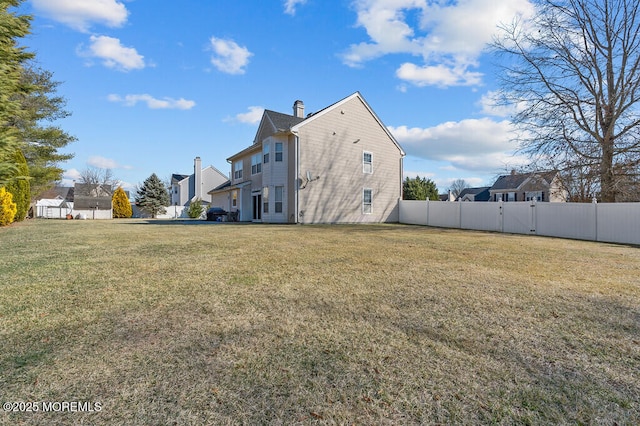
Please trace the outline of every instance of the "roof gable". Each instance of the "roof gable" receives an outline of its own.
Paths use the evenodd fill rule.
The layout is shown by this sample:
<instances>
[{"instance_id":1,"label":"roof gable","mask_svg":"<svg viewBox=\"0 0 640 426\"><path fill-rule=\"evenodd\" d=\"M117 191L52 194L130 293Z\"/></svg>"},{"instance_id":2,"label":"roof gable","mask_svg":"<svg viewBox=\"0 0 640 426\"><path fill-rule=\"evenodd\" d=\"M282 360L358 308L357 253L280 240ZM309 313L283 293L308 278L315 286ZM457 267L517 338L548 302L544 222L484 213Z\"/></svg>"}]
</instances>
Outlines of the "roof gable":
<instances>
[{"instance_id":1,"label":"roof gable","mask_svg":"<svg viewBox=\"0 0 640 426\"><path fill-rule=\"evenodd\" d=\"M356 92L351 95L315 113L311 114L303 121L291 127L291 131L295 132L299 130L299 128L321 117L331 111L338 108L346 103L356 99L358 99L364 106L387 135L399 150L402 156L406 155L404 151L395 138L366 101L359 92Z\"/></svg>"},{"instance_id":2,"label":"roof gable","mask_svg":"<svg viewBox=\"0 0 640 426\"><path fill-rule=\"evenodd\" d=\"M548 171L544 172L523 173L521 174L514 173L507 175L501 175L490 189L492 191L515 190L519 190L526 186L535 186L539 184L549 187L557 175L557 171Z\"/></svg>"},{"instance_id":3,"label":"roof gable","mask_svg":"<svg viewBox=\"0 0 640 426\"><path fill-rule=\"evenodd\" d=\"M292 115L277 112L270 110L265 110L262 117L253 143L255 144L259 143L268 137L276 133L288 130L295 125L305 120L304 118L296 117Z\"/></svg>"}]
</instances>

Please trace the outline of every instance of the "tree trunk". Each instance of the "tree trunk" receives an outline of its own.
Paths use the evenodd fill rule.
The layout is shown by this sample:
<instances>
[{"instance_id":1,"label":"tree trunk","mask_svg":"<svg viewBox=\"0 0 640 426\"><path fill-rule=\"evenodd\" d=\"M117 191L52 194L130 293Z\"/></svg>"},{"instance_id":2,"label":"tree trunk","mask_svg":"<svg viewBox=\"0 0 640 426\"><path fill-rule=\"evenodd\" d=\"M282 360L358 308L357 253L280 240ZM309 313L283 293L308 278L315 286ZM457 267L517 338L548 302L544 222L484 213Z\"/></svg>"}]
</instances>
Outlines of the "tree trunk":
<instances>
[{"instance_id":1,"label":"tree trunk","mask_svg":"<svg viewBox=\"0 0 640 426\"><path fill-rule=\"evenodd\" d=\"M616 198L616 191L614 177L613 162L614 152L613 139L609 136L604 139L602 143L602 158L600 166L600 180L601 192L600 197L602 202L615 202Z\"/></svg>"}]
</instances>

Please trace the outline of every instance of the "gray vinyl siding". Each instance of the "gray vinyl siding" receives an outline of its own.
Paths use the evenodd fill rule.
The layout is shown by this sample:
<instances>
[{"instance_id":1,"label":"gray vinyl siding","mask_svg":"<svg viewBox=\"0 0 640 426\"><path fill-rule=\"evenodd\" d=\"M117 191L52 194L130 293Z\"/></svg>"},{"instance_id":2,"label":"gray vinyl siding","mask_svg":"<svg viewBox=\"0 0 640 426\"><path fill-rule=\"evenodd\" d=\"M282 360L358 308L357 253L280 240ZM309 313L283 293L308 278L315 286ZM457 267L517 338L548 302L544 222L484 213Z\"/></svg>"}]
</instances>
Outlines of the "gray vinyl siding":
<instances>
[{"instance_id":1,"label":"gray vinyl siding","mask_svg":"<svg viewBox=\"0 0 640 426\"><path fill-rule=\"evenodd\" d=\"M300 166L299 175L306 181L307 170L314 179L299 190L299 218L301 223L348 223L371 222L395 222L399 221L398 210L398 200L401 194L401 151L363 103L356 97L338 107L327 111L316 119L300 126ZM363 214L362 209L364 188L372 190L372 214ZM363 151L373 153L373 174L363 173Z\"/></svg>"}]
</instances>

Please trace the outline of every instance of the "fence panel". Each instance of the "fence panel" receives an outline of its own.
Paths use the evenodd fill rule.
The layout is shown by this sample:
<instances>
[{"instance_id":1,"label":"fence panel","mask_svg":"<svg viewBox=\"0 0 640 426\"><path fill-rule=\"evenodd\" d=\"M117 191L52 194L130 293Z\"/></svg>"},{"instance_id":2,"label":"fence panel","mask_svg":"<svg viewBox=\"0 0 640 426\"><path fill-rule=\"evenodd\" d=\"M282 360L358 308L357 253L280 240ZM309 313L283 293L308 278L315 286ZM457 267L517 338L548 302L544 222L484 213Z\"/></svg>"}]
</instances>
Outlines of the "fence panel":
<instances>
[{"instance_id":1,"label":"fence panel","mask_svg":"<svg viewBox=\"0 0 640 426\"><path fill-rule=\"evenodd\" d=\"M460 203L446 202L435 201L428 203L428 225L430 226L452 228L460 228Z\"/></svg>"},{"instance_id":2,"label":"fence panel","mask_svg":"<svg viewBox=\"0 0 640 426\"><path fill-rule=\"evenodd\" d=\"M537 203L535 211L536 219L536 234L540 235L589 240L596 240L596 210L597 204L548 203Z\"/></svg>"},{"instance_id":3,"label":"fence panel","mask_svg":"<svg viewBox=\"0 0 640 426\"><path fill-rule=\"evenodd\" d=\"M460 202L460 210L461 208L460 216L461 222L460 227L466 229L490 231L494 231L498 232L502 230L502 227L500 211L501 203L467 202Z\"/></svg>"},{"instance_id":4,"label":"fence panel","mask_svg":"<svg viewBox=\"0 0 640 426\"><path fill-rule=\"evenodd\" d=\"M617 203L613 204L597 204L597 241L614 242L640 244L640 203Z\"/></svg>"},{"instance_id":5,"label":"fence panel","mask_svg":"<svg viewBox=\"0 0 640 426\"><path fill-rule=\"evenodd\" d=\"M640 203L591 204L561 203L499 202L478 203L412 201L400 200L400 223L452 228L459 228L523 234L530 234L567 238L640 245Z\"/></svg>"},{"instance_id":6,"label":"fence panel","mask_svg":"<svg viewBox=\"0 0 640 426\"><path fill-rule=\"evenodd\" d=\"M503 232L507 233L526 234L533 234L535 231L534 215L532 204L529 202L502 202L503 226Z\"/></svg>"},{"instance_id":7,"label":"fence panel","mask_svg":"<svg viewBox=\"0 0 640 426\"><path fill-rule=\"evenodd\" d=\"M428 201L408 200L399 200L399 219L400 223L418 225L427 225Z\"/></svg>"}]
</instances>

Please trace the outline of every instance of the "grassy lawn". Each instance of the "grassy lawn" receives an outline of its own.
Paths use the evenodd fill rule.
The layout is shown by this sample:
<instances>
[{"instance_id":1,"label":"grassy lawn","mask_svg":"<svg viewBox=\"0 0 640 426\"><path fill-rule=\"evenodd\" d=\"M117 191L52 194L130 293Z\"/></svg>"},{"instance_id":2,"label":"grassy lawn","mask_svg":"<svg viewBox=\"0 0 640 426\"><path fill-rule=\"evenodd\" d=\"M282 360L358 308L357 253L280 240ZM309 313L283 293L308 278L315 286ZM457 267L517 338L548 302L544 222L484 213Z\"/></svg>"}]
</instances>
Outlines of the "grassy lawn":
<instances>
[{"instance_id":1,"label":"grassy lawn","mask_svg":"<svg viewBox=\"0 0 640 426\"><path fill-rule=\"evenodd\" d=\"M0 230L0 401L74 401L100 403L100 412L0 413L1 424L363 424L640 424L640 248L587 242L394 225L356 226L276 226L130 221L70 221L38 220Z\"/></svg>"}]
</instances>

